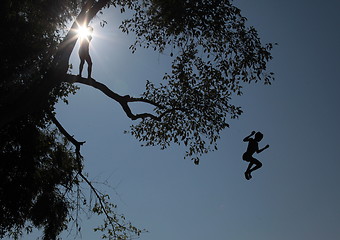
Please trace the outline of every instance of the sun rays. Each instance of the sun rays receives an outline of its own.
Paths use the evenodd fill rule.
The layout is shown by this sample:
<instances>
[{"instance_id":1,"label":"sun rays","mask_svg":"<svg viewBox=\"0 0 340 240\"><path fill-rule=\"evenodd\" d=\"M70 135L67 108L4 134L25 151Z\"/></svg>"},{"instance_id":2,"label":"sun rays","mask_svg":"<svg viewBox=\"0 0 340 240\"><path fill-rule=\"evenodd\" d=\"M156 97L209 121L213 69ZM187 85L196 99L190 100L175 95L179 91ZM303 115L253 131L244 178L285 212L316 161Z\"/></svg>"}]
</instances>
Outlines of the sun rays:
<instances>
[{"instance_id":1,"label":"sun rays","mask_svg":"<svg viewBox=\"0 0 340 240\"><path fill-rule=\"evenodd\" d=\"M93 28L85 25L81 25L78 23L77 22L78 28L74 31L76 31L78 37L82 38L80 39L85 39L89 40L89 37L93 35Z\"/></svg>"}]
</instances>

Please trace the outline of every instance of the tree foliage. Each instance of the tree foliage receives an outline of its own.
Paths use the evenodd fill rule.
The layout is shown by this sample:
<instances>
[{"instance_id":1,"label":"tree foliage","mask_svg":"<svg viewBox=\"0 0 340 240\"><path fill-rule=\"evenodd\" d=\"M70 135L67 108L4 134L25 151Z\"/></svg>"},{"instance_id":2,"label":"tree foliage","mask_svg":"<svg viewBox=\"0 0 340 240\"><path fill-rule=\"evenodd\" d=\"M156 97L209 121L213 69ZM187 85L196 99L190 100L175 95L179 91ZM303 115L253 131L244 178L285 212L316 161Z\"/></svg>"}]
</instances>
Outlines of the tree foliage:
<instances>
[{"instance_id":1,"label":"tree foliage","mask_svg":"<svg viewBox=\"0 0 340 240\"><path fill-rule=\"evenodd\" d=\"M8 30L5 37L0 39L0 48L2 55L0 62L1 73L0 88L0 181L0 236L14 236L34 227L43 228L45 239L55 239L61 231L67 228L69 221L77 221L73 213L79 210L81 203L91 205L94 213L105 215L104 224L95 229L108 232L103 236L114 239L126 239L132 234L139 235L142 231L125 221L125 217L116 213L115 206L109 202L107 196L98 192L82 171L84 163L80 153L80 148L83 142L79 142L65 130L56 118L54 110L55 103L61 100L67 101L67 95L76 93L76 82L94 87L120 104L127 117L137 122L131 126L130 133L146 145L166 147L173 143L186 145L186 157L191 157L197 165L200 156L217 148L217 141L222 130L229 127L228 120L239 117L242 112L241 108L231 103L232 96L242 94L242 87L245 83L261 81L270 85L273 73L267 72L266 66L271 57L272 44L262 44L256 30L247 24L239 9L233 5L232 1L206 0L63 0L18 1L3 0L0 7L2 28ZM77 22L89 22L104 9L110 7L120 9L123 14L127 9L131 13L128 18L121 23L120 28L123 32L134 34L137 38L130 48L134 53L140 47L148 48L160 52L167 52L172 59L172 72L165 73L160 85L147 80L145 90L140 97L122 96L96 80L76 77L68 73L69 58L77 40L76 31ZM154 113L133 113L127 103L140 101L154 106ZM97 197L97 203L86 203L79 193L79 184L87 184Z\"/></svg>"},{"instance_id":2,"label":"tree foliage","mask_svg":"<svg viewBox=\"0 0 340 240\"><path fill-rule=\"evenodd\" d=\"M172 72L164 75L164 82L158 87L148 81L143 97L163 106L154 110L160 115L171 109L177 110L169 112L159 122L149 118L143 120L131 128L131 133L138 139L146 142L146 145L159 145L165 148L172 142L179 144L183 142L187 148L186 155L198 161L198 157L211 150L217 149L216 141L219 137L219 133L225 128L229 126L228 119L238 117L242 112L241 108L230 103L233 94L242 95L242 84L263 79L265 84L269 84L272 78L272 74L266 72L266 63L271 57L270 51L273 44L262 45L255 28L246 26L246 18L241 15L240 10L229 1L211 0L213 1L175 0L170 1L156 0L154 1L143 1L143 4L134 6L136 10L134 16L122 23L121 28L124 32L135 32L137 37L136 41L131 47L134 52L139 47L152 48L160 52L166 51L169 47L171 57L177 49L172 65Z\"/></svg>"},{"instance_id":3,"label":"tree foliage","mask_svg":"<svg viewBox=\"0 0 340 240\"><path fill-rule=\"evenodd\" d=\"M0 237L9 234L19 234L22 228L27 227L26 222L30 221L34 226L45 228L45 235L47 239L52 239L65 228L66 221L70 206L68 201L61 192L61 186L72 187L72 180L76 172L74 155L67 143L56 130L52 129L46 113L51 112L57 99L68 94L71 90L63 83L58 90L54 89L39 110L16 119L0 128L0 176L1 180L0 193ZM6 36L1 39L0 49L2 57L0 65L2 77L0 83L0 96L1 118L5 118L6 113L5 109L15 107L15 102L21 96L25 95L32 89L38 87L41 82L45 80L46 72L50 69L54 54L61 39L60 31L77 11L76 1L66 1L59 5L54 1L43 1L39 4L32 1L1 1L1 19L2 29L7 29Z\"/></svg>"}]
</instances>

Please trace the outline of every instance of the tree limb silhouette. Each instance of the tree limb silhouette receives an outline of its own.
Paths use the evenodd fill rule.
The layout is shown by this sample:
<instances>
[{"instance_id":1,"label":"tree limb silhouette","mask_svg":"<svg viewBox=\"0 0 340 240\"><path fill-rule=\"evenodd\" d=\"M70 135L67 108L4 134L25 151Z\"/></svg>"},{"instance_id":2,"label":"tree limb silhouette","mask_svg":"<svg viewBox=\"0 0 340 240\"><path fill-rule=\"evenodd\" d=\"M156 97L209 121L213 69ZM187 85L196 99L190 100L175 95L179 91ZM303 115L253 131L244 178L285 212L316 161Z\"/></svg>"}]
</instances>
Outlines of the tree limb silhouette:
<instances>
[{"instance_id":1,"label":"tree limb silhouette","mask_svg":"<svg viewBox=\"0 0 340 240\"><path fill-rule=\"evenodd\" d=\"M74 137L70 135L57 119L55 118L54 114L51 113L50 116L51 121L53 122L60 132L62 134L75 146L76 150L75 150L78 167L78 171L81 172L81 166L82 166L81 162L82 156L80 152L80 148L86 141L81 142L77 141Z\"/></svg>"},{"instance_id":2,"label":"tree limb silhouette","mask_svg":"<svg viewBox=\"0 0 340 240\"><path fill-rule=\"evenodd\" d=\"M78 174L88 185L92 191L95 195L99 203L102 210L109 222L112 228L114 236L116 236L116 228L115 224L117 224L118 227L123 228L125 227L118 222L118 221L111 217L109 213L107 212L105 202L103 201L103 197L104 195L98 192L98 191L88 179L83 175L81 171L79 171Z\"/></svg>"},{"instance_id":3,"label":"tree limb silhouette","mask_svg":"<svg viewBox=\"0 0 340 240\"><path fill-rule=\"evenodd\" d=\"M62 134L75 146L76 150L76 156L78 164L78 173L77 175L81 177L86 183L90 188L95 195L99 203L102 210L109 222L112 228L114 235L116 237L116 233L115 229L116 229L115 223L119 228L124 228L124 226L122 225L116 220L112 217L111 217L106 208L107 207L105 202L103 198L104 194L100 193L93 185L89 179L82 173L81 162L82 157L80 153L80 148L85 142L86 141L81 142L77 141L74 137L70 135L57 119L55 117L51 112L50 116L51 120Z\"/></svg>"},{"instance_id":4,"label":"tree limb silhouette","mask_svg":"<svg viewBox=\"0 0 340 240\"><path fill-rule=\"evenodd\" d=\"M72 83L79 83L93 87L99 90L112 99L118 102L121 106L128 117L133 120L150 118L157 121L161 121L162 117L171 112L178 110L184 110L179 108L167 109L160 104L150 100L143 98L135 98L128 95L123 96L118 94L114 92L110 89L104 84L99 82L92 78L91 79L85 78L79 76L68 74L66 80L67 82ZM155 114L147 113L133 114L130 107L127 104L133 102L140 102L147 103L156 107L160 109L164 109L164 112L157 116Z\"/></svg>"},{"instance_id":5,"label":"tree limb silhouette","mask_svg":"<svg viewBox=\"0 0 340 240\"><path fill-rule=\"evenodd\" d=\"M63 80L67 74L67 71L69 67L69 59L74 48L78 38L75 30L78 26L78 23L89 23L97 14L101 10L111 1L109 0L101 0L97 1L91 0L86 2L66 35L61 42L54 56L52 64L53 67L48 71L41 81L37 83L37 86L33 87L27 91L17 92L8 96L8 100L9 104L5 106L0 106L0 111L2 116L0 119L0 128L17 119L27 114L37 111L45 106L52 90L63 82Z\"/></svg>"}]
</instances>

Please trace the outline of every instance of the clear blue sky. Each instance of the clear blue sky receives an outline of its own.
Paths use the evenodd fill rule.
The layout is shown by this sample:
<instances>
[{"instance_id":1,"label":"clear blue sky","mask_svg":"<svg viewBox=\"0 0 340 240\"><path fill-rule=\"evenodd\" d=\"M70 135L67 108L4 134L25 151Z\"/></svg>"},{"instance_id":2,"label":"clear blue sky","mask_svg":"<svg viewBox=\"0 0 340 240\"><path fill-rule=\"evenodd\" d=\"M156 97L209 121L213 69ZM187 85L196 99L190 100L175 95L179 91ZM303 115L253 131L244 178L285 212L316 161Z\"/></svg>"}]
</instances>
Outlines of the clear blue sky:
<instances>
[{"instance_id":1,"label":"clear blue sky","mask_svg":"<svg viewBox=\"0 0 340 240\"><path fill-rule=\"evenodd\" d=\"M246 85L243 97L234 97L234 103L242 106L245 113L238 119L230 122L231 128L224 131L219 142L219 150L202 157L200 166L195 166L191 161L183 159L184 150L175 146L162 152L158 147L144 148L131 136L122 133L133 123L124 114L119 105L94 89L83 85L76 96L70 98L70 105L59 104L57 110L59 121L80 141L87 140L82 150L85 160L86 171L92 180L103 181L107 179L114 190L104 186L99 188L107 191L118 206L118 211L122 213L138 227L148 229L149 233L142 234L141 240L205 240L209 239L296 240L331 240L340 239L340 197L339 182L340 114L339 110L340 72L340 2L335 0L323 1L300 1L238 0L237 4L248 19L248 24L255 26L264 42L279 42L273 51L274 58L268 68L276 74L276 81L270 86L259 85ZM169 57L141 49L133 56L128 49L132 39L120 33L116 26L118 17L115 12L100 17L108 20L109 25L102 30L94 24L96 34L91 45L94 65L93 77L118 93L136 96L143 92L145 80L159 81L169 66ZM257 156L263 163L263 168L254 173L251 181L246 181L243 174L247 165L241 158L246 146L241 140L253 130L264 132L264 138L259 146L270 144L270 148ZM84 217L82 239L99 239L99 235L91 231L98 223L96 219L88 220ZM79 62L75 51L71 61L76 69ZM136 112L142 106L136 106Z\"/></svg>"}]
</instances>

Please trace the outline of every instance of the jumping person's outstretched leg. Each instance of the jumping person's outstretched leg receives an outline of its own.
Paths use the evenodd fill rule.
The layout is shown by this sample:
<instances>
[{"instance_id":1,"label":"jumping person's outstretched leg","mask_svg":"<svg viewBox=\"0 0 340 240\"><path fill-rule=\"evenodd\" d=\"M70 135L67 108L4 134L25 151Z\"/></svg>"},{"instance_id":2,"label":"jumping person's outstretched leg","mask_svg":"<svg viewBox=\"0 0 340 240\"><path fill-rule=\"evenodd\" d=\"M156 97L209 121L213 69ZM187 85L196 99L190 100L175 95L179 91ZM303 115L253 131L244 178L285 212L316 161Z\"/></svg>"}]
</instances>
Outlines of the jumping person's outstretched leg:
<instances>
[{"instance_id":1,"label":"jumping person's outstretched leg","mask_svg":"<svg viewBox=\"0 0 340 240\"><path fill-rule=\"evenodd\" d=\"M255 166L249 171L252 172L262 167L262 163L258 160L256 160L255 164L254 162Z\"/></svg>"},{"instance_id":2,"label":"jumping person's outstretched leg","mask_svg":"<svg viewBox=\"0 0 340 240\"><path fill-rule=\"evenodd\" d=\"M245 172L245 178L248 180L250 180L252 177L250 173L251 173L250 170L253 165L253 164L254 163L250 162Z\"/></svg>"},{"instance_id":3,"label":"jumping person's outstretched leg","mask_svg":"<svg viewBox=\"0 0 340 240\"><path fill-rule=\"evenodd\" d=\"M254 158L255 159L252 159L248 166L248 167L245 173L246 179L248 180L252 178L251 173L256 170L262 167L262 163L258 160ZM251 166L256 165L253 167Z\"/></svg>"}]
</instances>

